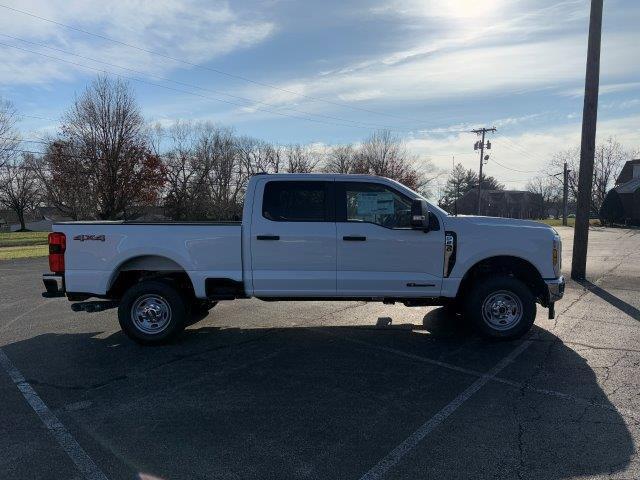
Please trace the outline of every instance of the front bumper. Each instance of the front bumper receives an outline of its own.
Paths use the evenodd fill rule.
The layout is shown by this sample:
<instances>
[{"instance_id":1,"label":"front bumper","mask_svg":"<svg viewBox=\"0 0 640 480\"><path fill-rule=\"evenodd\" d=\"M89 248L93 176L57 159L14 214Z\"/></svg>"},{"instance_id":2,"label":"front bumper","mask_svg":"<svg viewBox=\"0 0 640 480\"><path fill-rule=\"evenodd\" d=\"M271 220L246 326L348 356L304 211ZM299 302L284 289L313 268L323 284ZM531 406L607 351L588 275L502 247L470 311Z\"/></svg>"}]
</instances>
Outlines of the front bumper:
<instances>
[{"instance_id":1,"label":"front bumper","mask_svg":"<svg viewBox=\"0 0 640 480\"><path fill-rule=\"evenodd\" d=\"M552 304L563 297L565 289L565 280L563 276L560 276L558 279L544 280L547 286L548 294L548 303Z\"/></svg>"},{"instance_id":2,"label":"front bumper","mask_svg":"<svg viewBox=\"0 0 640 480\"><path fill-rule=\"evenodd\" d=\"M46 291L42 293L42 296L47 298L60 297L65 296L65 291L64 276L59 274L51 273L46 273L42 275L42 278Z\"/></svg>"}]
</instances>

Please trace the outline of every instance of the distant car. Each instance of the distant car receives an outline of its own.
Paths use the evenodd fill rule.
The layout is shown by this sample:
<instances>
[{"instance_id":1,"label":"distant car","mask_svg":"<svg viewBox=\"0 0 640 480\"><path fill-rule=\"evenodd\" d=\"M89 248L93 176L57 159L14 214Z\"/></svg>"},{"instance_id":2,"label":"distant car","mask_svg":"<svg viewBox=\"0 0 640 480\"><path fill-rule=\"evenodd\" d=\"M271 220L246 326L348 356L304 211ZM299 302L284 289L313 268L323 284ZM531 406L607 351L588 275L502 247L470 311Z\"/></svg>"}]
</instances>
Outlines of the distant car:
<instances>
[{"instance_id":1,"label":"distant car","mask_svg":"<svg viewBox=\"0 0 640 480\"><path fill-rule=\"evenodd\" d=\"M574 218L577 216L574 214L570 214L566 217L570 218Z\"/></svg>"}]
</instances>

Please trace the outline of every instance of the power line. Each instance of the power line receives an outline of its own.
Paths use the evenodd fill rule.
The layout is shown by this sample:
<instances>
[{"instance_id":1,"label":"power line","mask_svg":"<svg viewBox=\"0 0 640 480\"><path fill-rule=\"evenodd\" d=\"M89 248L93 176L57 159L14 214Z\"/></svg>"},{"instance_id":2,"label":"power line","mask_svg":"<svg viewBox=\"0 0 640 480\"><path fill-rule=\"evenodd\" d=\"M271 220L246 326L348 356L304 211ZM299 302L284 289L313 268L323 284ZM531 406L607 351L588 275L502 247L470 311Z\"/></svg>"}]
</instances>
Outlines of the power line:
<instances>
[{"instance_id":1,"label":"power line","mask_svg":"<svg viewBox=\"0 0 640 480\"><path fill-rule=\"evenodd\" d=\"M539 171L535 171L521 170L509 167L500 163L494 158L492 158L493 163L494 163L500 166L505 169L520 173L533 173L537 174L541 173Z\"/></svg>"},{"instance_id":2,"label":"power line","mask_svg":"<svg viewBox=\"0 0 640 480\"><path fill-rule=\"evenodd\" d=\"M227 93L222 91L203 87L193 84L172 79L155 74L142 72L131 68L82 55L38 42L35 42L18 37L0 33L0 35L15 40L80 58L112 67L128 71L139 75L152 77L160 80L178 85L226 96L240 100L248 103L243 107L250 107L254 104L259 104L278 109L283 107L277 105L241 96ZM403 129L388 125L352 120L334 116L318 113L314 113L289 107L284 107L284 109L306 115L322 117L329 119L363 125L368 128L381 128L393 130L410 131L419 129Z\"/></svg>"},{"instance_id":3,"label":"power line","mask_svg":"<svg viewBox=\"0 0 640 480\"><path fill-rule=\"evenodd\" d=\"M519 145L512 141L507 137L503 136L499 136L497 140L502 140L506 142L503 146L519 154L527 157L533 160L542 162L546 161L543 158L529 152Z\"/></svg>"},{"instance_id":4,"label":"power line","mask_svg":"<svg viewBox=\"0 0 640 480\"><path fill-rule=\"evenodd\" d=\"M0 46L4 46L65 63L101 73L105 73L133 81L169 90L210 100L224 103L246 108L247 105L227 100L204 95L189 91L176 88L142 79L103 69L93 67L76 62L20 47L18 46L0 42ZM268 113L305 121L337 126L371 130L371 127L361 126L360 125L331 122L318 119L293 115L283 112L261 108L253 107L256 110ZM423 129L414 129L424 132L429 132L429 130ZM350 122L356 122L351 120L344 120ZM203 87L194 87L198 89ZM408 130L400 130L405 132Z\"/></svg>"},{"instance_id":5,"label":"power line","mask_svg":"<svg viewBox=\"0 0 640 480\"><path fill-rule=\"evenodd\" d=\"M106 73L111 75L161 88L206 99L220 102L242 107L248 106L231 101L208 96L159 84L154 82L129 76L114 72L89 66L76 62L49 55L20 47L0 42L0 45L16 49L55 60L102 73ZM282 112L275 111L254 107L255 110L296 119L337 126L356 128L368 128L349 124L343 124L289 114Z\"/></svg>"},{"instance_id":6,"label":"power line","mask_svg":"<svg viewBox=\"0 0 640 480\"><path fill-rule=\"evenodd\" d=\"M63 23L0 3L0 7L53 24L81 33L105 40L146 53L164 58L193 67L199 68L232 78L276 90L314 101L327 103L332 105L384 116L399 118L405 121L418 122L418 120L408 118L393 114L373 110L327 99L304 94L270 84L243 76L227 72L200 64L194 63L132 44L124 42L108 36L99 34Z\"/></svg>"},{"instance_id":7,"label":"power line","mask_svg":"<svg viewBox=\"0 0 640 480\"><path fill-rule=\"evenodd\" d=\"M35 115L23 114L19 114L18 117L31 118L41 120L45 120L57 122L59 120L49 117L39 116Z\"/></svg>"}]
</instances>

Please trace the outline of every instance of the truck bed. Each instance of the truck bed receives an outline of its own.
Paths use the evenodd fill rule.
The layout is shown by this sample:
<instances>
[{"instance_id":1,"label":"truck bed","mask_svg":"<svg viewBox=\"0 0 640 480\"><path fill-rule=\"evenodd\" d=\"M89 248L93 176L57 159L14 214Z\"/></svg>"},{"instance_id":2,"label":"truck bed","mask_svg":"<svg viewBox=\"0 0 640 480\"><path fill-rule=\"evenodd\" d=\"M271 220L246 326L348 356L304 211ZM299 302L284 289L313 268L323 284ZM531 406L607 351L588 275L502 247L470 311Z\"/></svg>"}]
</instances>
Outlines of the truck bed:
<instances>
[{"instance_id":1,"label":"truck bed","mask_svg":"<svg viewBox=\"0 0 640 480\"><path fill-rule=\"evenodd\" d=\"M199 226L203 225L210 226L238 226L243 223L240 221L171 221L161 222L145 221L109 220L97 220L93 221L72 221L58 222L54 225L165 225L167 226L178 225L182 226L187 225L192 225Z\"/></svg>"},{"instance_id":2,"label":"truck bed","mask_svg":"<svg viewBox=\"0 0 640 480\"><path fill-rule=\"evenodd\" d=\"M119 272L125 270L144 270L185 271L191 279L198 297L205 298L205 282L207 278L226 278L241 282L243 278L242 271L242 226L240 222L156 222L94 221L88 222L62 222L54 224L53 231L62 232L66 237L65 268L65 283L67 292L90 293L97 295L105 295Z\"/></svg>"}]
</instances>

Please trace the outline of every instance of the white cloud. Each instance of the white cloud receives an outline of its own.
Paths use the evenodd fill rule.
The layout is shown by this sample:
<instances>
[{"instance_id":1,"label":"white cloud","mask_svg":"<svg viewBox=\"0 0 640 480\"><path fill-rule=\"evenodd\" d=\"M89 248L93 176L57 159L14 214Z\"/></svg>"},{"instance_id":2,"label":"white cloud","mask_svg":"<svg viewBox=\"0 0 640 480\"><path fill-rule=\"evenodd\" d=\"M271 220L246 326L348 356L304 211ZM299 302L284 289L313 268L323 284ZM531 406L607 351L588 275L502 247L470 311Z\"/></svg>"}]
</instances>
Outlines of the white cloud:
<instances>
[{"instance_id":1,"label":"white cloud","mask_svg":"<svg viewBox=\"0 0 640 480\"><path fill-rule=\"evenodd\" d=\"M129 0L125 2L107 2L95 0L33 0L10 5L15 8L87 31L192 63L203 63L217 57L261 42L274 31L274 24L259 19L245 18L233 11L226 1L184 0ZM42 43L77 54L149 73L159 74L178 68L186 68L184 63L176 62L136 49L95 37L3 8L0 17L0 33ZM46 84L56 80L67 80L79 72L86 73L82 68L1 45L4 60L0 65L0 84ZM31 45L0 35L0 42L93 66L110 69L83 59L66 56L62 53Z\"/></svg>"},{"instance_id":2,"label":"white cloud","mask_svg":"<svg viewBox=\"0 0 640 480\"><path fill-rule=\"evenodd\" d=\"M347 101L359 101L362 97L353 93L378 91L384 93L371 98L383 97L384 101L402 101L423 102L498 93L502 95L532 90L582 83L584 78L585 44L583 35L566 35L552 40L517 43L442 51L410 61L388 66L383 60L353 69L343 69L345 73L335 72L330 75L296 80L278 86L287 89L293 88L306 95L326 98L337 97ZM602 75L611 78L640 75L640 64L629 62L628 52L633 51L640 42L640 31L626 34L610 34L606 40L607 55L602 57ZM260 96L265 101L271 103L288 103L293 99L271 90L259 89L248 96Z\"/></svg>"},{"instance_id":3,"label":"white cloud","mask_svg":"<svg viewBox=\"0 0 640 480\"><path fill-rule=\"evenodd\" d=\"M527 172L536 172L545 173L549 161L555 153L580 145L581 126L578 120L562 126L546 127L514 135L503 135L499 132L488 137L492 144L489 161L483 169L488 175L494 176L510 188L522 188L536 173ZM407 144L410 150L420 157L430 158L438 169L451 170L453 154L457 163L462 163L466 168L477 169L479 160L478 153L473 151L473 143L477 140L475 135L467 133L445 136L422 136L410 139ZM597 140L603 141L612 135L631 152L640 148L640 114L598 121ZM496 161L504 165L509 168L501 167Z\"/></svg>"},{"instance_id":4,"label":"white cloud","mask_svg":"<svg viewBox=\"0 0 640 480\"><path fill-rule=\"evenodd\" d=\"M602 95L640 89L640 82L624 82L620 83L615 83L601 84L599 87L599 94ZM576 98L582 97L584 94L584 87L581 87L564 90L560 94Z\"/></svg>"},{"instance_id":5,"label":"white cloud","mask_svg":"<svg viewBox=\"0 0 640 480\"><path fill-rule=\"evenodd\" d=\"M384 93L379 89L370 89L368 90L358 90L344 93L340 94L338 98L345 101L360 101L369 100L382 97Z\"/></svg>"}]
</instances>

